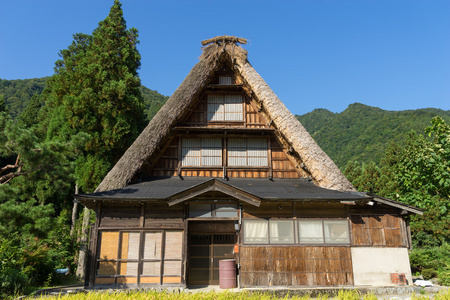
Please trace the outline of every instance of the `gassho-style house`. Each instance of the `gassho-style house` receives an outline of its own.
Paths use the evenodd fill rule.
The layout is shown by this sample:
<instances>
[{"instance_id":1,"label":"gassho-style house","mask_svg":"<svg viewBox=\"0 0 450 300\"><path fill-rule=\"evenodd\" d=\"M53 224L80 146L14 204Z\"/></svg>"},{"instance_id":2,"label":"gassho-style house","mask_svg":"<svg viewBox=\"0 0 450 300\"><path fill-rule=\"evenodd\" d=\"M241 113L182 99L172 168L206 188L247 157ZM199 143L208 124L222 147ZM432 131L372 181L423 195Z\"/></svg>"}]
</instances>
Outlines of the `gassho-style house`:
<instances>
[{"instance_id":1,"label":"gassho-style house","mask_svg":"<svg viewBox=\"0 0 450 300\"><path fill-rule=\"evenodd\" d=\"M202 42L204 49L199 61L174 93L100 184L95 193L76 195L76 201L95 211L97 219L91 229L86 285L92 287L108 285L135 286L159 285L166 286L215 285L219 283L219 261L234 259L237 286L241 287L296 286L385 286L412 283L407 250L411 247L408 215L423 214L421 210L392 200L357 192L333 162L321 149L295 117L284 105L247 60L247 51L238 45L247 43L245 39L222 35Z\"/></svg>"}]
</instances>

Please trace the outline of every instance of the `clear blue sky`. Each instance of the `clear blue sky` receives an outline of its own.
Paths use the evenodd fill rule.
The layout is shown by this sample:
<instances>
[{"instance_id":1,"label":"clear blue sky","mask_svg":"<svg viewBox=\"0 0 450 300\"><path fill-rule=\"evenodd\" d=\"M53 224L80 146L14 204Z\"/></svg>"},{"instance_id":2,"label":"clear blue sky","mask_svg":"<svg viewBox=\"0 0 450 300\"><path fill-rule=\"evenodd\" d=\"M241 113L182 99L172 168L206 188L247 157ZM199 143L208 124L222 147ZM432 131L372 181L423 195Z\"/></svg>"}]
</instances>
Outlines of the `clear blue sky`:
<instances>
[{"instance_id":1,"label":"clear blue sky","mask_svg":"<svg viewBox=\"0 0 450 300\"><path fill-rule=\"evenodd\" d=\"M140 36L139 50L142 57L140 73L142 84L165 95L171 95L196 63L201 53L201 40L224 34L247 38L249 42L245 47L249 52L249 60L288 108L295 114L304 114L316 108L325 108L339 113L352 103L358 102L388 110L401 110L432 107L450 110L450 1L424 0L373 0L243 1L220 1L122 0L124 15L128 26L138 28ZM0 0L0 79L25 79L52 75L58 52L70 45L74 32L91 33L108 14L114 0L41 0Z\"/></svg>"}]
</instances>

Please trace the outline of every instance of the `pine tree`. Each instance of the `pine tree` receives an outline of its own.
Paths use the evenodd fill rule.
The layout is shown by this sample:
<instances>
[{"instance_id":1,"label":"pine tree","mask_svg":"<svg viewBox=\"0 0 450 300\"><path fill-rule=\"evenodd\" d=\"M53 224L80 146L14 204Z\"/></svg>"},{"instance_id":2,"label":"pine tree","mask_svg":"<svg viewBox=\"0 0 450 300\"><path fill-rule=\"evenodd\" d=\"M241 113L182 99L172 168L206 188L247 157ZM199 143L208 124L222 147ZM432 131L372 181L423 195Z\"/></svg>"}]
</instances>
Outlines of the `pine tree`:
<instances>
[{"instance_id":1,"label":"pine tree","mask_svg":"<svg viewBox=\"0 0 450 300\"><path fill-rule=\"evenodd\" d=\"M6 107L6 102L4 96L5 95L0 95L0 112L4 112L8 109Z\"/></svg>"},{"instance_id":2,"label":"pine tree","mask_svg":"<svg viewBox=\"0 0 450 300\"><path fill-rule=\"evenodd\" d=\"M144 110L143 101L139 90L140 82L137 71L140 66L140 55L136 47L138 43L138 34L136 28L127 29L120 2L116 0L105 20L101 21L91 36L83 34L74 35L74 40L68 49L60 51L61 60L56 63L56 74L48 81L47 104L53 108L52 116L47 126L47 139L67 139L75 132L84 132L90 135L89 141L85 144L84 155L79 156L76 165L76 177L82 191L86 192L93 191L110 168L120 157L144 126Z\"/></svg>"}]
</instances>

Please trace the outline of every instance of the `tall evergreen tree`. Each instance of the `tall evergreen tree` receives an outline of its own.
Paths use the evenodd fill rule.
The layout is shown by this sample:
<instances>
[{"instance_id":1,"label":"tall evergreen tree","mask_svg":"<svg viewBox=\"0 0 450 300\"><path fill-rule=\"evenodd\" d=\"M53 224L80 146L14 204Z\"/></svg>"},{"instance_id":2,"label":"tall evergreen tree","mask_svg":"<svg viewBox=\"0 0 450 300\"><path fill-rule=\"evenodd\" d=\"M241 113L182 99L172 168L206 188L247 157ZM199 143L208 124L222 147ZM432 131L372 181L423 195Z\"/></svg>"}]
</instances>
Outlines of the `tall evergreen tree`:
<instances>
[{"instance_id":1,"label":"tall evergreen tree","mask_svg":"<svg viewBox=\"0 0 450 300\"><path fill-rule=\"evenodd\" d=\"M140 66L140 55L136 47L138 43L138 34L135 28L127 29L120 2L116 0L105 20L101 21L91 36L82 34L74 35L74 40L68 49L60 51L61 60L56 63L55 74L48 82L48 105L53 108L52 117L48 124L47 139L66 139L74 132L84 132L90 135L89 141L85 144L84 155L79 157L76 166L76 177L82 191L93 191L105 174L131 143L144 126L144 108L142 98L139 90L140 82L137 71Z\"/></svg>"},{"instance_id":2,"label":"tall evergreen tree","mask_svg":"<svg viewBox=\"0 0 450 300\"><path fill-rule=\"evenodd\" d=\"M6 103L4 95L0 95L0 112L6 112L7 110Z\"/></svg>"}]
</instances>

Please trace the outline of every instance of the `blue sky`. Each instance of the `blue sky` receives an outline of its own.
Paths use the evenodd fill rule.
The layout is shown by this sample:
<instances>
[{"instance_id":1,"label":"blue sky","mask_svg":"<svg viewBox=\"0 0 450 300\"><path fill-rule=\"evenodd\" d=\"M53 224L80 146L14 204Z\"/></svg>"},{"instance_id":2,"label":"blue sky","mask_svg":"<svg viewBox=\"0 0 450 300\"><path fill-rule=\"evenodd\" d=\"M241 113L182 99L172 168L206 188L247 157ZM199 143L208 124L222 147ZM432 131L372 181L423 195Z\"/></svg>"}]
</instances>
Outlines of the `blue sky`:
<instances>
[{"instance_id":1,"label":"blue sky","mask_svg":"<svg viewBox=\"0 0 450 300\"><path fill-rule=\"evenodd\" d=\"M124 15L128 26L138 28L140 36L139 50L142 56L140 74L142 84L165 95L171 95L196 63L201 53L201 41L219 35L231 35L248 38L249 61L294 114L304 114L316 108L325 108L334 112L342 112L350 103L358 102L388 110L401 110L431 107L450 110L450 1L424 0L364 0L244 1L220 1L122 0ZM114 0L41 0L0 0L0 79L25 79L52 75L58 52L70 44L74 33L91 33L108 14Z\"/></svg>"}]
</instances>

